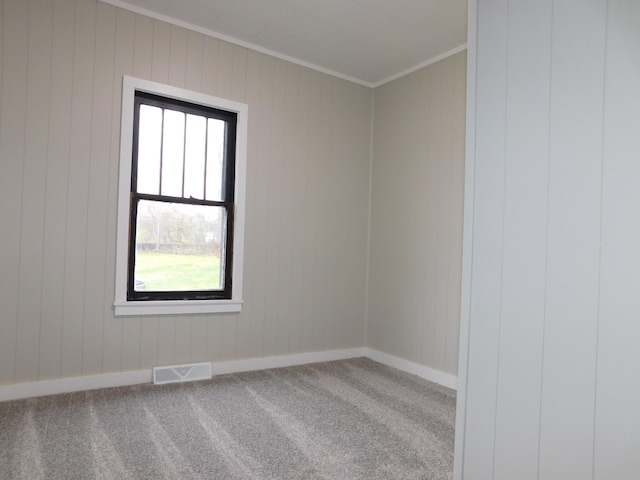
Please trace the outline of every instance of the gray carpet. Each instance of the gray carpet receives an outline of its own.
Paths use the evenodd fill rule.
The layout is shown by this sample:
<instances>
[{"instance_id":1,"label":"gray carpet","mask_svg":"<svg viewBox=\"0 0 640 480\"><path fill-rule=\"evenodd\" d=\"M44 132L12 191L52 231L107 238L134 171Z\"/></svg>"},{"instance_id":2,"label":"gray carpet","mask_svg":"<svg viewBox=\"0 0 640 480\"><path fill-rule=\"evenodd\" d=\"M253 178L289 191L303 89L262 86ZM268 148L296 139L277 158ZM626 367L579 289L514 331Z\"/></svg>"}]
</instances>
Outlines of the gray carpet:
<instances>
[{"instance_id":1,"label":"gray carpet","mask_svg":"<svg viewBox=\"0 0 640 480\"><path fill-rule=\"evenodd\" d=\"M0 403L0 479L218 479L222 480L275 479L367 479L452 479L455 402L455 392L364 358L355 359L215 377L209 381L158 386L148 385L90 391Z\"/></svg>"}]
</instances>

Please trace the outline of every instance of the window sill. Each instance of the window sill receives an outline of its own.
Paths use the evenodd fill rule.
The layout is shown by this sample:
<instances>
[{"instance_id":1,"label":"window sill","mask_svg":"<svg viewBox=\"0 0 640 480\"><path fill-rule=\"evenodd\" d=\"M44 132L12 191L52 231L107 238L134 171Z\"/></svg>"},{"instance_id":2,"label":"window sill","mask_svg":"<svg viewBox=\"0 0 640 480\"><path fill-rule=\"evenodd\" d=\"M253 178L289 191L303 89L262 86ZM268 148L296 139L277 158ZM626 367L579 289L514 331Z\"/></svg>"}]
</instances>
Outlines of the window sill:
<instances>
[{"instance_id":1,"label":"window sill","mask_svg":"<svg viewBox=\"0 0 640 480\"><path fill-rule=\"evenodd\" d=\"M232 313L238 313L242 311L243 300L196 300L190 301L140 301L118 302L114 303L115 316L163 315L199 314Z\"/></svg>"}]
</instances>

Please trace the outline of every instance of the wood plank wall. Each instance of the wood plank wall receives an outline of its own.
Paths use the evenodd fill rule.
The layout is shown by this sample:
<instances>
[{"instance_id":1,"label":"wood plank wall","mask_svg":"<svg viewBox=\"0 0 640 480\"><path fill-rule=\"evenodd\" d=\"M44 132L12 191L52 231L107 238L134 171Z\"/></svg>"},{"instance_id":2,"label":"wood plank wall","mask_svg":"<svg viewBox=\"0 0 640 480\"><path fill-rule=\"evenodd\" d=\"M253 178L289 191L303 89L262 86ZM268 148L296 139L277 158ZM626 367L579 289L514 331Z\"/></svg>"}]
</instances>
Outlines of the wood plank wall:
<instances>
[{"instance_id":1,"label":"wood plank wall","mask_svg":"<svg viewBox=\"0 0 640 480\"><path fill-rule=\"evenodd\" d=\"M474 99L470 109L469 189L465 193L470 216L465 238L469 255L465 264L464 333L461 378L456 479L523 479L640 479L640 348L640 273L640 133L640 60L640 3L636 0L546 0L538 2L501 0L492 2L472 1L470 49Z\"/></svg>"},{"instance_id":2,"label":"wood plank wall","mask_svg":"<svg viewBox=\"0 0 640 480\"><path fill-rule=\"evenodd\" d=\"M149 368L155 365L200 361L218 361L364 346L365 304L372 90L364 87L225 42L91 0L1 0L0 5L0 299L0 385ZM249 126L245 268L245 307L241 315L125 318L113 317L115 238L121 85L122 75L130 75L248 103Z\"/></svg>"},{"instance_id":3,"label":"wood plank wall","mask_svg":"<svg viewBox=\"0 0 640 480\"><path fill-rule=\"evenodd\" d=\"M373 165L368 309L367 344L374 349L453 375L457 376L462 248L465 124L466 52L461 52L376 89L373 138Z\"/></svg>"}]
</instances>

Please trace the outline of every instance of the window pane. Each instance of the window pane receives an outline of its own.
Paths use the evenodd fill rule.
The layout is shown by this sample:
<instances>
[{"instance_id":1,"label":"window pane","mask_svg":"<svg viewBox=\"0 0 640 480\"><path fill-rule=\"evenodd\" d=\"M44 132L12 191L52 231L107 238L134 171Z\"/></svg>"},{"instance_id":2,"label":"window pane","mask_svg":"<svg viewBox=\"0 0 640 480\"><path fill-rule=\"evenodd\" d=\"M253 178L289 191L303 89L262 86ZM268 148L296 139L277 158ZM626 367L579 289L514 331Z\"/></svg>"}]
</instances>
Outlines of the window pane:
<instances>
[{"instance_id":1,"label":"window pane","mask_svg":"<svg viewBox=\"0 0 640 480\"><path fill-rule=\"evenodd\" d=\"M188 198L192 197L200 199L204 199L204 188L205 182L204 178L205 166L206 117L187 114L186 119L187 123L186 134L185 157L185 182L184 197Z\"/></svg>"},{"instance_id":2,"label":"window pane","mask_svg":"<svg viewBox=\"0 0 640 480\"><path fill-rule=\"evenodd\" d=\"M163 142L162 165L162 177L161 194L169 196L182 197L183 165L185 113L168 109L164 109L164 129Z\"/></svg>"},{"instance_id":3,"label":"window pane","mask_svg":"<svg viewBox=\"0 0 640 480\"><path fill-rule=\"evenodd\" d=\"M143 200L138 203L137 227L136 231L135 290L160 291L223 290L224 278L223 279L225 242L224 228L226 217L224 208L215 206L190 205Z\"/></svg>"},{"instance_id":4,"label":"window pane","mask_svg":"<svg viewBox=\"0 0 640 480\"><path fill-rule=\"evenodd\" d=\"M154 194L159 194L160 174L160 166L162 119L162 109L160 108L141 104L139 118L138 155L137 192L141 193Z\"/></svg>"},{"instance_id":5,"label":"window pane","mask_svg":"<svg viewBox=\"0 0 640 480\"><path fill-rule=\"evenodd\" d=\"M222 194L222 182L225 141L226 122L222 120L209 118L208 123L207 150L206 200L217 201L223 201Z\"/></svg>"}]
</instances>

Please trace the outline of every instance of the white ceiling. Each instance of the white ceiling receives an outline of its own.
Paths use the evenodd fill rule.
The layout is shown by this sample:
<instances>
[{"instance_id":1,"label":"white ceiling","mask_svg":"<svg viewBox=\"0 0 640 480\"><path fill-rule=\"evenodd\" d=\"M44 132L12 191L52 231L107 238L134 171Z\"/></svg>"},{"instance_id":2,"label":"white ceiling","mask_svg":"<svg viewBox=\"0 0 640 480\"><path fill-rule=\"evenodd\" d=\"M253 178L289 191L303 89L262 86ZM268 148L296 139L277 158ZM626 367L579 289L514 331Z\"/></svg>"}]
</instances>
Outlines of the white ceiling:
<instances>
[{"instance_id":1,"label":"white ceiling","mask_svg":"<svg viewBox=\"0 0 640 480\"><path fill-rule=\"evenodd\" d=\"M462 49L466 43L467 0L102 0L108 3L202 31L211 35L325 71L370 86L376 86L426 64L444 55Z\"/></svg>"}]
</instances>

